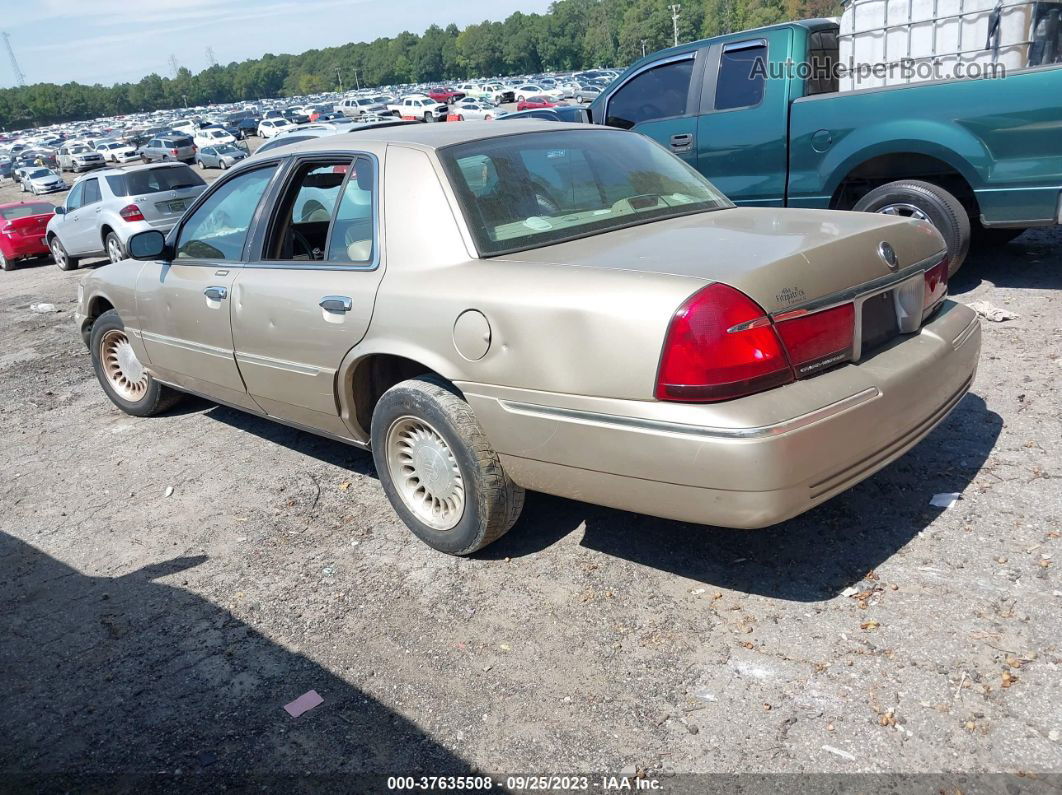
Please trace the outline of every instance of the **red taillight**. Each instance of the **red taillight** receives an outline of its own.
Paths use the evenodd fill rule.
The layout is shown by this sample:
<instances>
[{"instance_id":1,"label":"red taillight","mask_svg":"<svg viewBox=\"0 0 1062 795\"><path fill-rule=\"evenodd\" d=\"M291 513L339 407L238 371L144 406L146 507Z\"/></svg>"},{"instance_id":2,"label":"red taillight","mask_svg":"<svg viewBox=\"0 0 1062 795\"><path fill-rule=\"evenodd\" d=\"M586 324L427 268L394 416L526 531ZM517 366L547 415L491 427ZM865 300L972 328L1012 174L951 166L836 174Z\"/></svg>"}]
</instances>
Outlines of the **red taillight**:
<instances>
[{"instance_id":1,"label":"red taillight","mask_svg":"<svg viewBox=\"0 0 1062 795\"><path fill-rule=\"evenodd\" d=\"M777 330L797 376L806 376L849 358L853 344L855 310L852 302L829 309L787 317L783 314L775 320Z\"/></svg>"},{"instance_id":2,"label":"red taillight","mask_svg":"<svg viewBox=\"0 0 1062 795\"><path fill-rule=\"evenodd\" d=\"M925 272L925 284L923 314L925 314L933 307L943 300L947 293L948 268L949 262L947 258Z\"/></svg>"},{"instance_id":3,"label":"red taillight","mask_svg":"<svg viewBox=\"0 0 1062 795\"><path fill-rule=\"evenodd\" d=\"M127 221L144 221L145 218L140 209L136 204L131 204L122 208L119 213L122 218Z\"/></svg>"},{"instance_id":4,"label":"red taillight","mask_svg":"<svg viewBox=\"0 0 1062 795\"><path fill-rule=\"evenodd\" d=\"M178 149L175 148L171 150L171 154L175 156L179 155L178 154Z\"/></svg>"},{"instance_id":5,"label":"red taillight","mask_svg":"<svg viewBox=\"0 0 1062 795\"><path fill-rule=\"evenodd\" d=\"M655 393L659 400L702 402L721 401L768 389L794 380L794 375L775 330L763 309L740 291L722 284L713 284L696 293L681 306L672 319L665 340Z\"/></svg>"}]
</instances>

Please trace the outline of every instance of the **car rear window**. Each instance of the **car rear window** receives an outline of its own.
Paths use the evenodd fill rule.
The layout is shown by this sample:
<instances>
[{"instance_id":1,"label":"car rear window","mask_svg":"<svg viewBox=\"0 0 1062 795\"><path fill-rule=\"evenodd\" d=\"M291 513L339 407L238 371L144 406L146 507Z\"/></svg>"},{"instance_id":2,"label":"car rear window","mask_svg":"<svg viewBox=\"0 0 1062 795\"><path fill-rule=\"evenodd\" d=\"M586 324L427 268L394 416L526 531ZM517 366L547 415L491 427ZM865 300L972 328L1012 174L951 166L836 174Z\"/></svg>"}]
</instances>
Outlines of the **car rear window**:
<instances>
[{"instance_id":1,"label":"car rear window","mask_svg":"<svg viewBox=\"0 0 1062 795\"><path fill-rule=\"evenodd\" d=\"M164 147L169 148L180 148L192 146L194 141L189 137L181 137L179 138L166 139L162 141Z\"/></svg>"},{"instance_id":2,"label":"car rear window","mask_svg":"<svg viewBox=\"0 0 1062 795\"><path fill-rule=\"evenodd\" d=\"M190 167L179 165L133 171L118 175L107 176L107 181L114 195L123 197L175 190L192 187L205 186L205 182Z\"/></svg>"},{"instance_id":3,"label":"car rear window","mask_svg":"<svg viewBox=\"0 0 1062 795\"><path fill-rule=\"evenodd\" d=\"M50 204L41 202L43 203L34 203L0 209L0 216L5 220L13 220L37 215L50 214L54 212L54 206Z\"/></svg>"},{"instance_id":4,"label":"car rear window","mask_svg":"<svg viewBox=\"0 0 1062 795\"><path fill-rule=\"evenodd\" d=\"M731 203L694 169L642 135L606 130L567 130L489 138L440 149L440 155L481 256L491 256L545 245L655 220L732 207Z\"/></svg>"}]
</instances>

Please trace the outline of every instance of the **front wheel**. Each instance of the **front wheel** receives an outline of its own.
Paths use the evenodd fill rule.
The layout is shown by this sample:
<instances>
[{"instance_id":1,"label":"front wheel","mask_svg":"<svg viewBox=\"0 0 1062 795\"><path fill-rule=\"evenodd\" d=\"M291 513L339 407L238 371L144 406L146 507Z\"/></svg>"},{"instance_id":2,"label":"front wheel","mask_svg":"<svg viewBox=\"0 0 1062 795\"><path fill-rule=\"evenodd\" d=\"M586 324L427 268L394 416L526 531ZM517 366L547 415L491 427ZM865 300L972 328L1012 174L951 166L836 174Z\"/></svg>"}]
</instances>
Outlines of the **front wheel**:
<instances>
[{"instance_id":1,"label":"front wheel","mask_svg":"<svg viewBox=\"0 0 1062 795\"><path fill-rule=\"evenodd\" d=\"M953 275L960 267L968 254L971 242L971 224L966 210L958 199L949 192L934 184L918 180L898 180L869 191L853 207L853 211L872 212L927 221L938 230L944 239L949 259L949 275Z\"/></svg>"},{"instance_id":2,"label":"front wheel","mask_svg":"<svg viewBox=\"0 0 1062 795\"><path fill-rule=\"evenodd\" d=\"M0 250L0 271L8 271L13 269L13 264L4 254L2 250Z\"/></svg>"},{"instance_id":3,"label":"front wheel","mask_svg":"<svg viewBox=\"0 0 1062 795\"><path fill-rule=\"evenodd\" d=\"M52 238L49 244L55 264L63 271L75 270L78 266L79 260L70 256L57 236Z\"/></svg>"},{"instance_id":4,"label":"front wheel","mask_svg":"<svg viewBox=\"0 0 1062 795\"><path fill-rule=\"evenodd\" d=\"M206 165L201 159L197 161L197 165L200 170L206 170Z\"/></svg>"},{"instance_id":5,"label":"front wheel","mask_svg":"<svg viewBox=\"0 0 1062 795\"><path fill-rule=\"evenodd\" d=\"M182 397L180 393L158 382L147 372L139 361L125 331L123 322L116 311L110 310L99 316L92 326L90 346L93 367L104 391L114 404L123 411L131 415L144 417L155 415L173 406Z\"/></svg>"},{"instance_id":6,"label":"front wheel","mask_svg":"<svg viewBox=\"0 0 1062 795\"><path fill-rule=\"evenodd\" d=\"M524 490L509 478L469 406L450 384L435 376L427 375L401 382L384 393L374 410L371 426L371 442L376 467L382 486L397 514L416 536L433 548L451 555L468 555L497 540L509 530L519 517L524 501Z\"/></svg>"}]
</instances>

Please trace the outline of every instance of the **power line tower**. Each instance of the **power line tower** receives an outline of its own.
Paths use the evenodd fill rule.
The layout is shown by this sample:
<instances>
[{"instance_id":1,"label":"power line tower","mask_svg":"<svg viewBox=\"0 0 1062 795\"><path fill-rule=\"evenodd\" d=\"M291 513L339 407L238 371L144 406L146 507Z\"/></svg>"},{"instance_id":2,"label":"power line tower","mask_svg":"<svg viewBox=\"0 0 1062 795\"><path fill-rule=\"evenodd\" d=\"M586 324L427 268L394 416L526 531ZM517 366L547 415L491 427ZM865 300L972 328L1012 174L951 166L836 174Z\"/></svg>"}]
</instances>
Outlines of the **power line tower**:
<instances>
[{"instance_id":1,"label":"power line tower","mask_svg":"<svg viewBox=\"0 0 1062 795\"><path fill-rule=\"evenodd\" d=\"M10 35L6 32L2 32L2 37L7 50L15 80L19 86L25 86L25 77L20 68L12 47L10 41Z\"/></svg>"},{"instance_id":2,"label":"power line tower","mask_svg":"<svg viewBox=\"0 0 1062 795\"><path fill-rule=\"evenodd\" d=\"M175 54L171 54L169 57L169 64L174 77L176 78L179 73L179 65Z\"/></svg>"},{"instance_id":3,"label":"power line tower","mask_svg":"<svg viewBox=\"0 0 1062 795\"><path fill-rule=\"evenodd\" d=\"M674 46L678 46L678 21L681 9L681 4L672 4L668 6L672 16L674 40Z\"/></svg>"},{"instance_id":4,"label":"power line tower","mask_svg":"<svg viewBox=\"0 0 1062 795\"><path fill-rule=\"evenodd\" d=\"M217 66L217 60L212 46L206 46L206 55L208 62L211 67Z\"/></svg>"}]
</instances>

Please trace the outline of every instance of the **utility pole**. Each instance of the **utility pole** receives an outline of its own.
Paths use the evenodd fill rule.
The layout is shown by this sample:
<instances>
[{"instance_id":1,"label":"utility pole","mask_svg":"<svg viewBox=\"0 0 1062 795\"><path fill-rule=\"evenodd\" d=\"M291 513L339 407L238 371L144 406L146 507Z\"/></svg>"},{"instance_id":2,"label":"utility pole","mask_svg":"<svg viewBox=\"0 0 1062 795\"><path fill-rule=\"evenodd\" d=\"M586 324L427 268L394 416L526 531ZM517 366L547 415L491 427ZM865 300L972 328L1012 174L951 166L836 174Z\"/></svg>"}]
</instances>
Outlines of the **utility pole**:
<instances>
[{"instance_id":1,"label":"utility pole","mask_svg":"<svg viewBox=\"0 0 1062 795\"><path fill-rule=\"evenodd\" d=\"M358 78L357 71L357 69L353 70L356 83L356 89L360 91L360 82Z\"/></svg>"},{"instance_id":2,"label":"utility pole","mask_svg":"<svg viewBox=\"0 0 1062 795\"><path fill-rule=\"evenodd\" d=\"M208 62L209 66L212 67L217 65L217 60L212 46L206 46L206 55Z\"/></svg>"},{"instance_id":3,"label":"utility pole","mask_svg":"<svg viewBox=\"0 0 1062 795\"><path fill-rule=\"evenodd\" d=\"M169 57L169 64L174 77L177 78L179 71L179 65L175 54L171 54Z\"/></svg>"},{"instance_id":4,"label":"utility pole","mask_svg":"<svg viewBox=\"0 0 1062 795\"><path fill-rule=\"evenodd\" d=\"M337 66L336 69L337 76L339 83L339 90L342 95L343 92L343 86L341 72L340 67Z\"/></svg>"},{"instance_id":5,"label":"utility pole","mask_svg":"<svg viewBox=\"0 0 1062 795\"><path fill-rule=\"evenodd\" d=\"M10 42L10 36L6 31L1 34L2 35L8 54L16 83L20 86L25 86L25 77L20 68Z\"/></svg>"},{"instance_id":6,"label":"utility pole","mask_svg":"<svg viewBox=\"0 0 1062 795\"><path fill-rule=\"evenodd\" d=\"M641 39L641 45L642 57L645 57L646 53L647 44L647 40L645 39Z\"/></svg>"},{"instance_id":7,"label":"utility pole","mask_svg":"<svg viewBox=\"0 0 1062 795\"><path fill-rule=\"evenodd\" d=\"M671 4L668 9L671 11L673 24L674 46L678 46L679 41L678 38L678 20L681 9L681 4Z\"/></svg>"}]
</instances>

